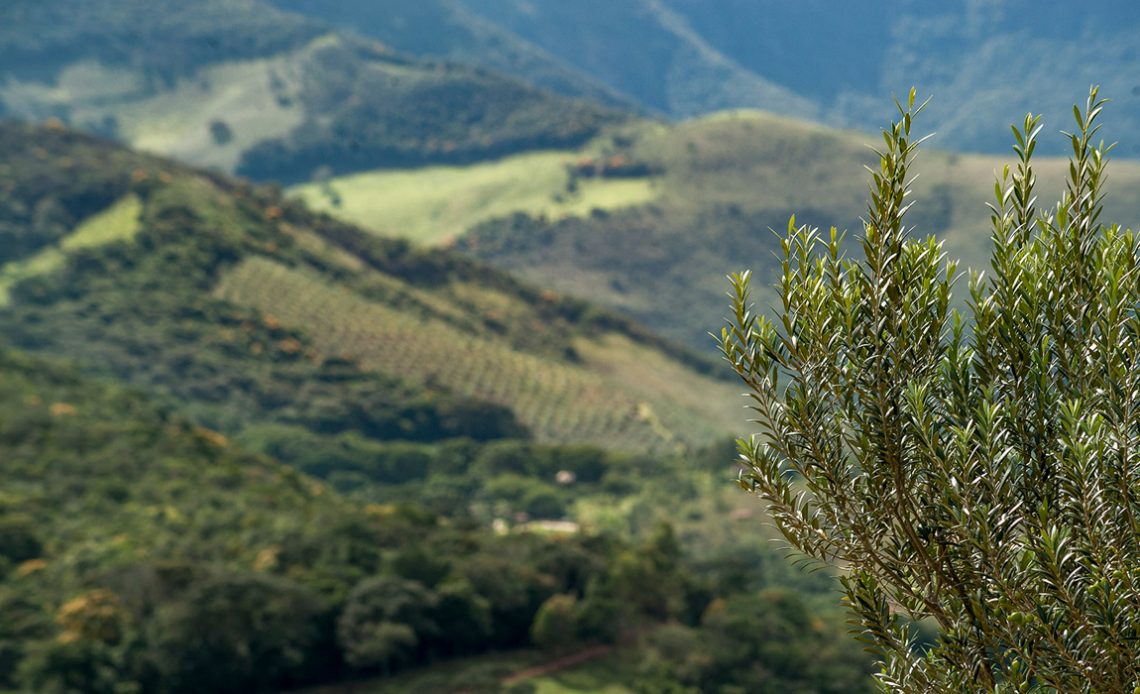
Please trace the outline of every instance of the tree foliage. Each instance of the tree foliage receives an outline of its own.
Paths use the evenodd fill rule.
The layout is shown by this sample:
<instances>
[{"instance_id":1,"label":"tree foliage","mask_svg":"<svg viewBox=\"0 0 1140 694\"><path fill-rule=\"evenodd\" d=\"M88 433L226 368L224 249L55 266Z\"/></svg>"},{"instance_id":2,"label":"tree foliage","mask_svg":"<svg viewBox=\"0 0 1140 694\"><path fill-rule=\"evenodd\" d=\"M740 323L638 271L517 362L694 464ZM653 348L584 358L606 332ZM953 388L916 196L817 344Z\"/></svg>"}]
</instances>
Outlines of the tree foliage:
<instances>
[{"instance_id":1,"label":"tree foliage","mask_svg":"<svg viewBox=\"0 0 1140 694\"><path fill-rule=\"evenodd\" d=\"M790 223L781 245L783 260L775 320L751 312L748 272L733 275L732 316L720 339L723 353L747 385L762 433L740 441L741 485L761 496L790 545L810 558L843 568L846 599L863 638L880 660L879 684L888 691L997 691L1140 692L1140 531L1136 491L1140 486L1140 243L1132 232L1101 220L1107 146L1095 141L1103 103L1094 87L1084 108L1074 107L1076 122L1066 188L1057 206L1038 206L1032 157L1042 125L1032 114L1015 128L1017 163L997 180L992 208L992 274L969 273L966 314L953 309L951 291L959 272L933 237L918 239L908 225L910 167L919 143L913 140L914 92L884 136L857 259L846 257L842 235ZM933 620L941 629L937 641L923 652L907 620Z\"/></svg>"}]
</instances>

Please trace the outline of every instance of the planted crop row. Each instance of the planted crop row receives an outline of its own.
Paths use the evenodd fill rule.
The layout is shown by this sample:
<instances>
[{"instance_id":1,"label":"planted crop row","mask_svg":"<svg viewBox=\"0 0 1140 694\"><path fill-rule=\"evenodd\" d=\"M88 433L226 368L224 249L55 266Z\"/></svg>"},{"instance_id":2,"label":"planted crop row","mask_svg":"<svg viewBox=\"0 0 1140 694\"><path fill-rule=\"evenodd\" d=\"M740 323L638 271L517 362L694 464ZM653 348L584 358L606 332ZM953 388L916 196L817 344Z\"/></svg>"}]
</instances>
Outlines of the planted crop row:
<instances>
[{"instance_id":1,"label":"planted crop row","mask_svg":"<svg viewBox=\"0 0 1140 694\"><path fill-rule=\"evenodd\" d=\"M355 358L365 367L397 375L424 384L438 384L454 392L510 406L539 440L550 442L588 442L609 447L632 448L654 448L668 444L671 438L639 413L644 409L636 398L609 383L603 376L580 366L551 361L457 329L440 320L412 316L324 282L319 276L262 258L250 258L224 276L217 289L218 297L271 314L286 324L306 330L323 355Z\"/></svg>"}]
</instances>

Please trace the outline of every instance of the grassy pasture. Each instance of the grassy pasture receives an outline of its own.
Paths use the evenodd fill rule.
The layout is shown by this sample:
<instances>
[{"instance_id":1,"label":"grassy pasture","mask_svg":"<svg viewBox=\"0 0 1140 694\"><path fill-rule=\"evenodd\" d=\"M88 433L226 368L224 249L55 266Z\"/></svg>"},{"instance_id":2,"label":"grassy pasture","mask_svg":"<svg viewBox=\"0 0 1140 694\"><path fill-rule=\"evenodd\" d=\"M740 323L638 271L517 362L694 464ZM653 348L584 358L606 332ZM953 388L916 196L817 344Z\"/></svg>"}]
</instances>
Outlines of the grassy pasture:
<instances>
[{"instance_id":1,"label":"grassy pasture","mask_svg":"<svg viewBox=\"0 0 1140 694\"><path fill-rule=\"evenodd\" d=\"M552 218L587 215L595 209L611 210L647 203L661 195L658 183L654 178L581 179L573 192L568 189L570 179L567 168L586 152L582 151L558 150L523 153L491 162L462 166L434 166L405 170L382 170L337 177L327 182L300 185L290 191L312 207L388 236L397 236L428 244L447 243L477 223L518 212Z\"/></svg>"}]
</instances>

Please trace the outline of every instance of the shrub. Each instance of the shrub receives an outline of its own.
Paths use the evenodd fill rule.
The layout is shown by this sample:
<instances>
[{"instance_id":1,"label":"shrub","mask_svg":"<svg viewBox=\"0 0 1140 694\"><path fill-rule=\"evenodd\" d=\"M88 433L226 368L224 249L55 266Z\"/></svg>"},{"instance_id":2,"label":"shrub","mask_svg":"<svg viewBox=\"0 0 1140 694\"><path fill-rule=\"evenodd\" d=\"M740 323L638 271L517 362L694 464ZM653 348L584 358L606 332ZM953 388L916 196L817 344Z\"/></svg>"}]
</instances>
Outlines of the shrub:
<instances>
[{"instance_id":1,"label":"shrub","mask_svg":"<svg viewBox=\"0 0 1140 694\"><path fill-rule=\"evenodd\" d=\"M723 353L748 386L762 432L740 442L743 486L762 497L783 536L808 557L844 567L844 589L866 640L881 660L880 682L891 691L1025 691L1038 686L1063 691L1125 692L1140 688L1140 521L1136 490L1140 488L1140 241L1132 232L1101 220L1106 147L1095 143L1102 103L1094 87L1084 109L1074 108L1077 122L1066 190L1056 207L1038 207L1032 158L1041 124L1031 115L1014 131L1018 161L994 186L992 276L970 275L967 319L951 308L956 269L935 239L914 240L907 225L909 169L917 143L911 141L914 93L885 135L879 166L872 170L871 198L858 261L844 257L842 237L791 223L782 247L781 304L775 322L751 313L747 273L734 275L733 318L720 339ZM942 633L927 653L915 649L916 635L905 618L936 621Z\"/></svg>"}]
</instances>

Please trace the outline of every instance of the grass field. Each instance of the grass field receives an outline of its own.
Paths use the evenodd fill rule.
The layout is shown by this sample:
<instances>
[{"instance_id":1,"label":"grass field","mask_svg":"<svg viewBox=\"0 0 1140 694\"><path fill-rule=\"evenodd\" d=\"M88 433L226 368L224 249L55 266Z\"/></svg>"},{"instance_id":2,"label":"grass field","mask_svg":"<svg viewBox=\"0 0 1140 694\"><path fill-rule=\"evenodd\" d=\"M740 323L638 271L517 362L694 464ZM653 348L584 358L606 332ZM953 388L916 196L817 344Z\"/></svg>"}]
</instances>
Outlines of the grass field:
<instances>
[{"instance_id":1,"label":"grass field","mask_svg":"<svg viewBox=\"0 0 1140 694\"><path fill-rule=\"evenodd\" d=\"M230 62L209 66L193 79L181 79L171 89L118 107L115 112L123 138L131 145L142 150L171 156L196 165L231 171L236 168L244 151L261 140L285 136L304 121L304 109L300 104L276 96L272 87L275 81L280 84L279 91L291 93L299 89L301 63L322 40L318 39L312 46L296 53L265 59ZM229 136L220 140L214 139L208 126L212 122L226 123Z\"/></svg>"},{"instance_id":2,"label":"grass field","mask_svg":"<svg viewBox=\"0 0 1140 694\"><path fill-rule=\"evenodd\" d=\"M131 238L139 231L139 217L142 208L141 201L132 195L122 199L106 210L86 220L57 244L43 249L33 256L6 264L0 268L0 306L7 305L10 299L9 292L13 285L25 279L57 270L65 263L68 253Z\"/></svg>"},{"instance_id":3,"label":"grass field","mask_svg":"<svg viewBox=\"0 0 1140 694\"><path fill-rule=\"evenodd\" d=\"M325 183L306 184L290 190L310 206L388 236L401 236L424 244L445 243L480 222L518 212L552 218L587 215L596 209L612 210L650 202L661 194L655 178L589 178L580 180L573 192L567 190L570 178L566 167L584 155L584 151L561 150L526 153L472 166L435 166L406 170L374 171L335 178Z\"/></svg>"}]
</instances>

